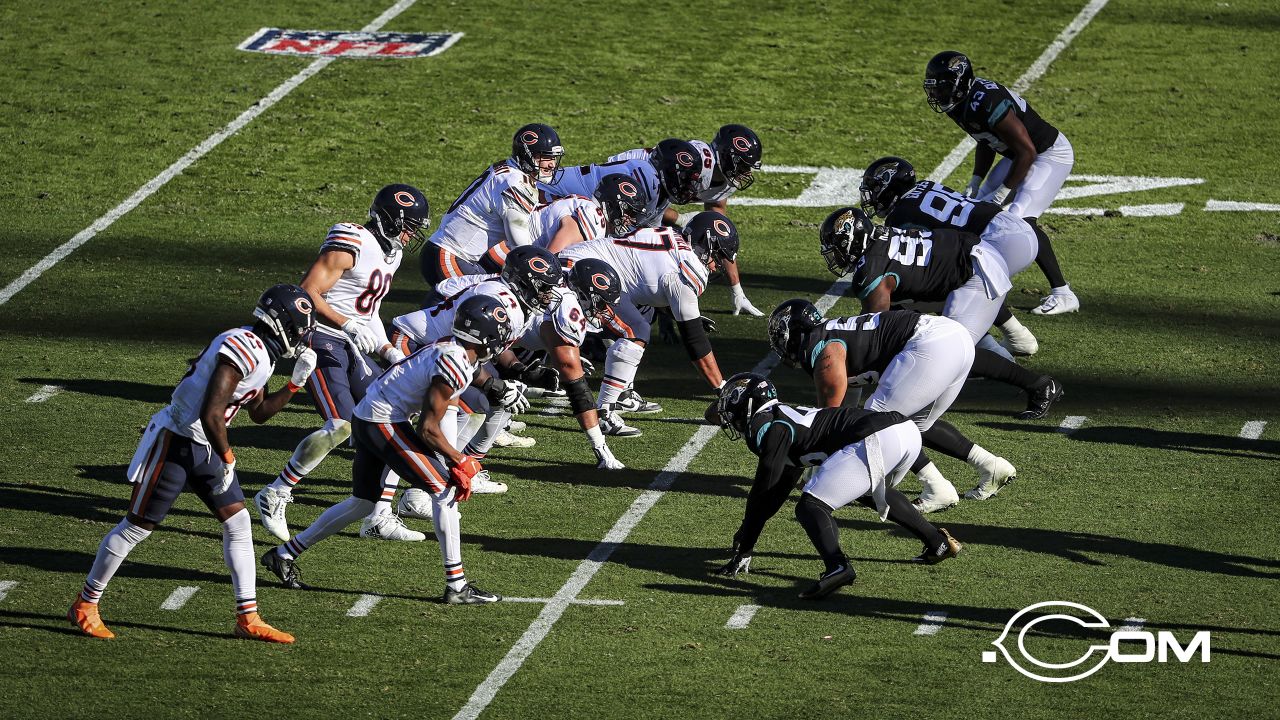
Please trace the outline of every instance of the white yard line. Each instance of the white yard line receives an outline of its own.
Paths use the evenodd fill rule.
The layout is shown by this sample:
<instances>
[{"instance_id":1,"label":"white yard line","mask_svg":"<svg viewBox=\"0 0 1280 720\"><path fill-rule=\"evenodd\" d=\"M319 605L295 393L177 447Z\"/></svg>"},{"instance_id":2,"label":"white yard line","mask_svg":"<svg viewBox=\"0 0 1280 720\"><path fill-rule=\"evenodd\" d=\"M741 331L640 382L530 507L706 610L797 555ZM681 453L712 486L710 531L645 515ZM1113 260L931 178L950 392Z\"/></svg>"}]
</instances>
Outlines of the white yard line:
<instances>
[{"instance_id":1,"label":"white yard line","mask_svg":"<svg viewBox=\"0 0 1280 720\"><path fill-rule=\"evenodd\" d=\"M319 58L280 85L225 126L197 145L119 204L49 254L0 291L0 305L5 304L28 285L148 198L175 177L288 95L302 83L319 72L336 59L332 56ZM417 0L400 0L363 28L363 33L376 31L414 4Z\"/></svg>"},{"instance_id":2,"label":"white yard line","mask_svg":"<svg viewBox=\"0 0 1280 720\"><path fill-rule=\"evenodd\" d=\"M9 592L19 585L18 581L5 580L7 581L0 581L0 601L4 600L7 596Z\"/></svg>"},{"instance_id":3,"label":"white yard line","mask_svg":"<svg viewBox=\"0 0 1280 720\"><path fill-rule=\"evenodd\" d=\"M1088 418L1085 416L1066 416L1058 428L1059 432L1066 434L1070 434L1084 425Z\"/></svg>"},{"instance_id":4,"label":"white yard line","mask_svg":"<svg viewBox=\"0 0 1280 720\"><path fill-rule=\"evenodd\" d=\"M26 403L41 403L46 401L63 390L63 386L57 385L44 385L35 393L26 399Z\"/></svg>"},{"instance_id":5,"label":"white yard line","mask_svg":"<svg viewBox=\"0 0 1280 720\"><path fill-rule=\"evenodd\" d=\"M165 610L174 611L181 609L196 593L200 588L197 586L181 586L173 591L161 605L161 609Z\"/></svg>"},{"instance_id":6,"label":"white yard line","mask_svg":"<svg viewBox=\"0 0 1280 720\"><path fill-rule=\"evenodd\" d=\"M1280 204L1254 203L1230 201L1222 201L1210 199L1206 203L1204 210L1212 212L1280 212Z\"/></svg>"},{"instance_id":7,"label":"white yard line","mask_svg":"<svg viewBox=\"0 0 1280 720\"><path fill-rule=\"evenodd\" d=\"M1267 421L1248 421L1242 427L1239 433L1239 437L1245 439L1256 440L1260 438L1267 424Z\"/></svg>"},{"instance_id":8,"label":"white yard line","mask_svg":"<svg viewBox=\"0 0 1280 720\"><path fill-rule=\"evenodd\" d=\"M936 634L941 630L947 616L947 612L937 611L930 611L925 614L921 623L912 634L918 636L931 636Z\"/></svg>"},{"instance_id":9,"label":"white yard line","mask_svg":"<svg viewBox=\"0 0 1280 720\"><path fill-rule=\"evenodd\" d=\"M363 617L367 616L383 597L375 594L363 594L357 600L350 609L345 613L349 617Z\"/></svg>"},{"instance_id":10,"label":"white yard line","mask_svg":"<svg viewBox=\"0 0 1280 720\"><path fill-rule=\"evenodd\" d=\"M761 605L744 604L739 606L725 624L725 629L746 629L756 613L761 609Z\"/></svg>"},{"instance_id":11,"label":"white yard line","mask_svg":"<svg viewBox=\"0 0 1280 720\"><path fill-rule=\"evenodd\" d=\"M634 528L717 432L717 428L704 425L680 449L649 487L631 506L579 566L506 655L476 689L462 709L454 716L454 720L473 720L481 714L500 690L549 633L564 611ZM1105 4L1108 0L1092 0L1020 79L1014 88L1024 88L1043 73L1048 65ZM832 285L816 304L824 314L849 290L850 278L845 276ZM767 375L780 359L771 351L752 371ZM953 151L944 164L957 154ZM939 174L937 169L930 177Z\"/></svg>"},{"instance_id":12,"label":"white yard line","mask_svg":"<svg viewBox=\"0 0 1280 720\"><path fill-rule=\"evenodd\" d=\"M595 606L620 606L625 605L625 601L620 600L600 599L572 599L569 604ZM511 597L503 597L502 602L545 604L559 601L553 598Z\"/></svg>"}]
</instances>

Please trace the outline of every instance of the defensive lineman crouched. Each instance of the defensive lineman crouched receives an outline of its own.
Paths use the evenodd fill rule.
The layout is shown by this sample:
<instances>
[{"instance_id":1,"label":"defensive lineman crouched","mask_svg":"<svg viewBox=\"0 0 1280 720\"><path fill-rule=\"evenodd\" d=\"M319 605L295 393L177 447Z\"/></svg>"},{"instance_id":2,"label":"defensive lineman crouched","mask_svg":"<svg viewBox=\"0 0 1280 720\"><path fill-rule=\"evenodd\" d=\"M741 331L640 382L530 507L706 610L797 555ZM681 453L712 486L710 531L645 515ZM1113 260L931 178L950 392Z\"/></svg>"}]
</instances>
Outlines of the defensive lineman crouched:
<instances>
[{"instance_id":1,"label":"defensive lineman crouched","mask_svg":"<svg viewBox=\"0 0 1280 720\"><path fill-rule=\"evenodd\" d=\"M310 527L262 556L262 564L288 587L303 588L294 560L311 546L370 513L382 492L382 478L388 470L431 495L432 517L443 559L446 585L443 601L452 604L494 603L502 598L468 583L462 565L457 502L470 498L472 478L483 471L477 459L456 450L440 420L474 378L480 365L511 343L512 330L507 310L499 299L479 295L463 302L455 315L452 336L424 346L383 373L353 412L352 433L355 443L352 497L326 510ZM422 410L417 431L409 417Z\"/></svg>"},{"instance_id":2,"label":"defensive lineman crouched","mask_svg":"<svg viewBox=\"0 0 1280 720\"><path fill-rule=\"evenodd\" d=\"M263 294L254 312L259 321L251 328L232 329L217 336L195 361L176 388L170 404L152 417L127 472L134 487L127 516L103 538L81 593L69 610L68 619L90 637L111 638L115 636L101 621L97 603L126 556L162 522L182 490L191 489L223 524L224 558L230 570L236 601L236 637L282 643L294 643L294 637L263 622L257 611L251 522L235 472L235 459L227 440L227 425L242 407L256 423L263 423L276 414L306 381L316 364L315 353L303 345L314 324L312 303L304 290L292 285L276 285ZM298 358L289 384L268 395L266 385L279 359Z\"/></svg>"},{"instance_id":3,"label":"defensive lineman crouched","mask_svg":"<svg viewBox=\"0 0 1280 720\"><path fill-rule=\"evenodd\" d=\"M799 594L803 599L819 599L854 581L856 575L839 545L839 531L831 513L855 500L876 510L882 520L891 519L919 538L925 546L916 561L935 564L958 554L963 547L946 532L930 524L896 487L920 451L921 437L915 425L902 414L846 408L817 408L779 404L775 387L765 377L752 373L739 373L728 380L708 413L731 439L742 437L759 462L742 524L734 536L733 557L717 573L732 576L749 571L753 549L766 522L782 507L805 467L818 466L806 485L794 513L827 567L816 583Z\"/></svg>"}]
</instances>

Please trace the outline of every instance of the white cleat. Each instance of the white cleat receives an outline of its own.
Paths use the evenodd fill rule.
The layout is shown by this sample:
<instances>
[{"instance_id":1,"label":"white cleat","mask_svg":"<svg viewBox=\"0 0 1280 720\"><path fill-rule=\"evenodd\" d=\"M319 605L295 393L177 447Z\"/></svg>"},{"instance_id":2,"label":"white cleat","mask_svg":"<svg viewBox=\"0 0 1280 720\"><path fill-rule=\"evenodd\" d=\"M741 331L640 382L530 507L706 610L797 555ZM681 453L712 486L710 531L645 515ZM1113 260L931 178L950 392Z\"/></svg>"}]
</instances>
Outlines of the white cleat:
<instances>
[{"instance_id":1,"label":"white cleat","mask_svg":"<svg viewBox=\"0 0 1280 720\"><path fill-rule=\"evenodd\" d=\"M649 414L662 412L663 408L660 404L644 399L633 387L629 387L621 393L618 399L613 405L616 412L621 413Z\"/></svg>"},{"instance_id":2,"label":"white cleat","mask_svg":"<svg viewBox=\"0 0 1280 720\"><path fill-rule=\"evenodd\" d=\"M286 541L290 539L286 518L286 505L293 502L291 492L277 490L268 485L259 491L254 497L254 502L259 514L260 522L268 532L282 541Z\"/></svg>"},{"instance_id":3,"label":"white cleat","mask_svg":"<svg viewBox=\"0 0 1280 720\"><path fill-rule=\"evenodd\" d=\"M471 492L474 494L502 494L507 492L508 488L506 484L492 480L487 470L483 470L471 479Z\"/></svg>"},{"instance_id":4,"label":"white cleat","mask_svg":"<svg viewBox=\"0 0 1280 720\"><path fill-rule=\"evenodd\" d=\"M603 435L615 437L632 437L639 436L643 433L637 428L627 425L620 415L613 408L613 404L608 404L598 409L599 426Z\"/></svg>"},{"instance_id":5,"label":"white cleat","mask_svg":"<svg viewBox=\"0 0 1280 720\"><path fill-rule=\"evenodd\" d=\"M958 494L953 491L950 495L921 495L914 500L913 504L920 513L924 514L943 511L958 505L959 499Z\"/></svg>"},{"instance_id":6,"label":"white cleat","mask_svg":"<svg viewBox=\"0 0 1280 720\"><path fill-rule=\"evenodd\" d=\"M360 533L361 537L397 541L405 541L416 542L425 540L425 534L408 528L403 522L400 517L392 513L387 512L371 517L367 517L362 521Z\"/></svg>"},{"instance_id":7,"label":"white cleat","mask_svg":"<svg viewBox=\"0 0 1280 720\"><path fill-rule=\"evenodd\" d=\"M429 493L417 488L408 488L401 496L397 506L397 514L403 518L408 517L429 520L433 519L433 506Z\"/></svg>"},{"instance_id":8,"label":"white cleat","mask_svg":"<svg viewBox=\"0 0 1280 720\"><path fill-rule=\"evenodd\" d=\"M1012 354L1018 356L1032 356L1038 351L1038 342L1034 335L1025 327L1021 326L1011 331L1003 330L1004 339L1001 345Z\"/></svg>"},{"instance_id":9,"label":"white cleat","mask_svg":"<svg viewBox=\"0 0 1280 720\"><path fill-rule=\"evenodd\" d=\"M536 439L529 437L516 435L506 429L498 433L494 439L493 445L497 447L501 447L528 448L536 445Z\"/></svg>"},{"instance_id":10,"label":"white cleat","mask_svg":"<svg viewBox=\"0 0 1280 720\"><path fill-rule=\"evenodd\" d=\"M1050 295L1042 299L1041 305L1031 311L1034 315L1053 315L1064 314L1078 311L1080 307L1079 299L1070 289L1063 291L1054 290Z\"/></svg>"},{"instance_id":11,"label":"white cleat","mask_svg":"<svg viewBox=\"0 0 1280 720\"><path fill-rule=\"evenodd\" d=\"M976 487L966 492L964 498L974 500L984 500L995 496L1003 487L1016 479L1016 468L1004 458L996 457L989 467L979 468L980 482Z\"/></svg>"},{"instance_id":12,"label":"white cleat","mask_svg":"<svg viewBox=\"0 0 1280 720\"><path fill-rule=\"evenodd\" d=\"M506 429L509 433L517 434L526 430L528 425L525 422L517 420L511 420Z\"/></svg>"}]
</instances>

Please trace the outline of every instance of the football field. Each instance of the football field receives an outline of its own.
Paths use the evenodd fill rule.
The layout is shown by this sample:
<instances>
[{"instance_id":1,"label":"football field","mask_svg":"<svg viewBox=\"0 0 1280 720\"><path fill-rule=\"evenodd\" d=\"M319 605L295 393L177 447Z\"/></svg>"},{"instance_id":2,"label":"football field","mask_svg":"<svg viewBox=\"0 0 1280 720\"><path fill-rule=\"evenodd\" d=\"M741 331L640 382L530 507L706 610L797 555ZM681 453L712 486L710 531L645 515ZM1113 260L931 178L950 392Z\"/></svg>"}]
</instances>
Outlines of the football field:
<instances>
[{"instance_id":1,"label":"football field","mask_svg":"<svg viewBox=\"0 0 1280 720\"><path fill-rule=\"evenodd\" d=\"M970 2L537 4L317 0L309 3L125 0L0 6L6 92L0 94L0 212L6 256L0 283L0 717L203 716L485 718L574 717L1275 717L1280 699L1280 362L1280 121L1276 121L1279 7L1263 0L1043 0ZM509 155L512 131L530 121L557 129L573 166L670 137L709 139L725 122L750 125L764 142L764 171L727 208L743 239L739 260L748 297L765 312L794 296L857 313L818 255L818 225L837 204L854 204L862 167L883 154L903 155L925 174L963 188L973 164L955 124L930 110L920 86L926 60L948 47L968 53L978 74L1014 86L1075 145L1074 175L1042 221L1082 306L1080 313L1043 318L1029 313L1049 288L1034 266L1016 277L1009 301L1041 346L1023 365L1061 380L1066 394L1044 421L1018 421L1023 395L995 382L971 380L946 417L976 442L1018 466L1017 482L986 502L967 501L930 519L966 545L958 558L929 568L909 562L918 541L859 506L836 513L858 581L819 603L796 598L823 569L788 503L764 530L749 575L716 577L744 511L756 457L700 421L712 394L677 345L650 345L636 387L666 411L627 417L644 435L609 440L626 471L597 471L588 442L564 408L538 400L526 420L535 448L494 450L484 464L510 492L475 497L462 507L463 553L471 580L514 601L472 608L442 605L440 554L428 521L408 520L428 541L402 544L359 538L356 524L299 559L310 591L286 590L260 569L258 599L265 620L299 638L291 647L233 640L234 604L218 523L191 493L127 560L101 600L113 641L86 639L64 618L105 535L125 514L131 489L123 475L149 417L165 404L191 359L219 332L244 324L265 287L299 280L335 221L363 222L372 195L386 183L414 183L429 197L434 222L484 166ZM1108 628L1047 621L1026 634L1026 652L1047 663L1068 664L1123 627L1186 643L1206 631L1211 651L1185 662L1109 663L1079 682L1042 683L985 656L1017 611L1045 600L1078 603L1102 614ZM317 59L238 50L260 28L464 34L434 57ZM769 356L765 318L736 316L723 278L700 298L719 331L710 337L724 374L768 368L785 402L813 402L810 379ZM247 497L272 480L319 418L304 393L266 426L241 418L229 431ZM352 451L342 447L296 489L288 517L295 533L350 493ZM407 257L381 312L384 320L417 308L427 287ZM977 481L970 467L934 453L940 469L963 492ZM254 517L255 555L276 544Z\"/></svg>"}]
</instances>

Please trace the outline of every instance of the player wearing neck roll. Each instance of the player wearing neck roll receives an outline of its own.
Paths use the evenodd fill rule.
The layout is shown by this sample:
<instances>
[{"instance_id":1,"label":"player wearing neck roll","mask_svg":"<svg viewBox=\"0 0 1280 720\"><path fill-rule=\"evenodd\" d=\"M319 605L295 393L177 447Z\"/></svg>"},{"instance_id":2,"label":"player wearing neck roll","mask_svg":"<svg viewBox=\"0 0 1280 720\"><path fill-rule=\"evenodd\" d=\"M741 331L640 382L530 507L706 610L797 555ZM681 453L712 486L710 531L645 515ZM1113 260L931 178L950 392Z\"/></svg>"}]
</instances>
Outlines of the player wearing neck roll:
<instances>
[{"instance_id":1,"label":"player wearing neck roll","mask_svg":"<svg viewBox=\"0 0 1280 720\"><path fill-rule=\"evenodd\" d=\"M837 276L852 273L852 287L861 301L863 313L889 310L892 304L906 302L943 302L941 314L962 324L974 338L986 339L991 320L1004 304L1010 283L1002 249L969 232L946 228L931 230L907 230L875 226L868 215L858 208L843 207L830 214L819 227L821 251L830 271ZM1034 373L987 349L979 342L975 355L973 372L977 375L1006 382L1026 391L1029 405L1018 416L1023 419L1042 419L1062 393L1059 383L1052 376Z\"/></svg>"},{"instance_id":2,"label":"player wearing neck roll","mask_svg":"<svg viewBox=\"0 0 1280 720\"><path fill-rule=\"evenodd\" d=\"M757 373L740 373L730 378L706 413L708 420L719 425L730 440L744 439L749 450L759 458L743 521L733 537L732 558L716 572L730 577L749 572L754 548L767 521L780 510L807 467L815 467L796 506L795 515L826 566L815 584L799 594L802 599L821 599L855 580L856 574L840 546L838 527L832 512L855 501L874 510L882 520L891 519L924 543L916 562L935 564L956 556L963 548L947 531L930 524L896 487L920 452L921 437L916 425L898 411L879 412L853 408L816 408L781 404L772 383Z\"/></svg>"},{"instance_id":3,"label":"player wearing neck roll","mask_svg":"<svg viewBox=\"0 0 1280 720\"><path fill-rule=\"evenodd\" d=\"M349 439L351 411L377 373L365 355L377 353L385 362L396 363L404 355L389 342L379 311L405 254L421 246L430 223L429 205L421 190L409 185L395 184L379 189L369 210L367 227L351 223L337 223L329 231L317 257L300 284L314 299L319 325L308 341L318 357L318 368L306 386L325 425L302 440L274 481L253 497L262 525L281 541L289 538L285 507L293 501L292 489L323 462L331 451ZM409 530L394 518L383 518L369 534L391 540L424 540L426 535Z\"/></svg>"},{"instance_id":4,"label":"player wearing neck roll","mask_svg":"<svg viewBox=\"0 0 1280 720\"><path fill-rule=\"evenodd\" d=\"M1038 219L1053 202L1074 165L1074 150L1064 134L1044 120L1018 93L994 81L975 76L970 58L956 51L943 51L931 58L925 70L924 91L932 109L949 117L977 143L973 174L965 193L968 197L995 202L1029 223L1037 235L1038 251L1035 259L1051 286L1051 292L1032 313L1051 316L1079 310L1079 301L1065 279L1047 234L1038 224ZM992 167L997 154L1003 157Z\"/></svg>"},{"instance_id":5,"label":"player wearing neck roll","mask_svg":"<svg viewBox=\"0 0 1280 720\"><path fill-rule=\"evenodd\" d=\"M638 308L670 308L691 361L712 388L718 388L723 381L708 335L715 323L701 316L698 299L707 286L708 279L724 262L733 260L738 250L738 234L731 221L715 211L697 215L679 234L670 228L642 228L630 235L576 244L561 253L561 259L568 266L588 257L603 260L617 272L622 286L621 296L604 325L617 339L608 349L598 404L605 435L638 436L641 431L625 424L617 413L617 401L631 388L650 336L652 318Z\"/></svg>"},{"instance_id":6,"label":"player wearing neck roll","mask_svg":"<svg viewBox=\"0 0 1280 720\"><path fill-rule=\"evenodd\" d=\"M501 596L482 590L468 582L462 563L458 503L470 498L473 479L483 471L477 459L455 449L445 426L445 416L480 368L512 342L511 318L502 300L481 295L462 302L454 317L451 336L424 346L382 373L353 412L353 433L356 450L352 468L352 496L323 512L312 525L285 543L265 552L260 562L288 588L305 588L295 561L306 551L355 521L368 516L381 497L384 478L390 471L429 495L433 508L432 519L441 551L445 581L444 602L451 604L485 604L501 600ZM416 429L411 418L421 412Z\"/></svg>"},{"instance_id":7,"label":"player wearing neck roll","mask_svg":"<svg viewBox=\"0 0 1280 720\"><path fill-rule=\"evenodd\" d=\"M720 128L710 143L699 140L689 140L690 145L697 151L702 167L694 196L689 202L701 202L704 210L727 214L727 202L732 195L751 186L754 181L754 172L761 169L763 147L758 135L746 125L728 124ZM745 312L758 317L764 315L747 298L741 284L737 260L724 264L724 273L730 285L735 315ZM675 208L669 206L664 210L662 222L673 227L681 227L695 216L696 212L679 213ZM645 147L609 157L611 161L646 157L651 151Z\"/></svg>"},{"instance_id":8,"label":"player wearing neck roll","mask_svg":"<svg viewBox=\"0 0 1280 720\"><path fill-rule=\"evenodd\" d=\"M915 421L927 446L971 465L979 474L979 484L967 497L983 500L994 495L1017 475L1013 465L970 441L953 426L940 419L961 391L973 360L973 344L963 326L947 318L922 315L914 311L900 310L825 320L814 304L800 298L781 303L769 319L769 345L788 366L801 369L813 378L819 407L841 407L849 387L878 382L877 388L864 405L867 410L899 412ZM921 512L942 511L958 503L959 494L922 452L912 465L924 488L916 503Z\"/></svg>"},{"instance_id":9,"label":"player wearing neck roll","mask_svg":"<svg viewBox=\"0 0 1280 720\"><path fill-rule=\"evenodd\" d=\"M252 525L235 469L236 459L228 440L227 427L242 408L255 423L264 423L281 410L306 381L316 365L316 355L304 342L314 326L313 302L305 291L294 285L275 285L262 295L254 311L256 324L219 334L195 360L175 389L170 404L152 417L126 473L133 488L126 517L103 538L82 590L68 612L68 619L90 637L111 639L115 635L102 623L98 605L105 588L130 552L164 520L180 494L187 489L198 496L222 525L224 559L230 571L236 604L235 637L281 643L294 643L294 636L269 626L258 614L252 543ZM268 394L265 388L279 359L296 359L288 385Z\"/></svg>"},{"instance_id":10,"label":"player wearing neck roll","mask_svg":"<svg viewBox=\"0 0 1280 720\"><path fill-rule=\"evenodd\" d=\"M529 218L539 203L537 183L553 182L563 174L559 165L565 151L555 130L546 124L533 123L521 127L512 138L512 156L487 167L451 205L425 247L421 261L421 273L431 288L446 279L467 275L498 273L504 265L507 252L516 247L531 244L534 239Z\"/></svg>"}]
</instances>

